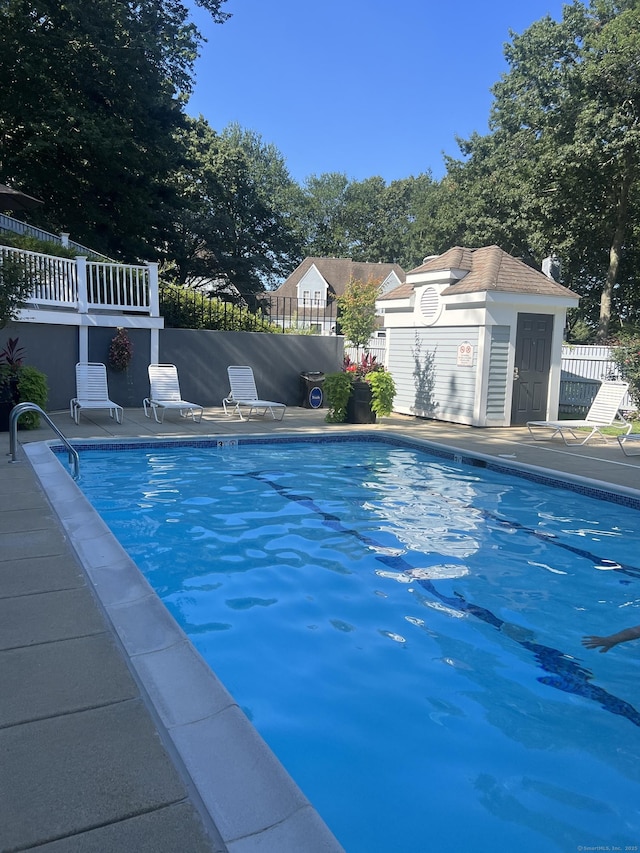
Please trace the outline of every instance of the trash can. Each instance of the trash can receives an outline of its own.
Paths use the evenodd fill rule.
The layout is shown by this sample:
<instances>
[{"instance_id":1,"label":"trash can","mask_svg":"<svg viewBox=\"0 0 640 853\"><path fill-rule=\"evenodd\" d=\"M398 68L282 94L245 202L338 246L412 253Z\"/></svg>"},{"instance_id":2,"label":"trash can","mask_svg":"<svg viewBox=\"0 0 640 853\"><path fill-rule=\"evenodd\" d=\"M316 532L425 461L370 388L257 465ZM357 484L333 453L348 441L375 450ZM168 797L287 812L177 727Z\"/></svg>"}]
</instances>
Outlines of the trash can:
<instances>
[{"instance_id":1,"label":"trash can","mask_svg":"<svg viewBox=\"0 0 640 853\"><path fill-rule=\"evenodd\" d=\"M306 408L317 409L322 407L324 402L324 397L322 385L325 377L323 372L314 371L307 371L300 374L300 381L302 398L301 405Z\"/></svg>"}]
</instances>

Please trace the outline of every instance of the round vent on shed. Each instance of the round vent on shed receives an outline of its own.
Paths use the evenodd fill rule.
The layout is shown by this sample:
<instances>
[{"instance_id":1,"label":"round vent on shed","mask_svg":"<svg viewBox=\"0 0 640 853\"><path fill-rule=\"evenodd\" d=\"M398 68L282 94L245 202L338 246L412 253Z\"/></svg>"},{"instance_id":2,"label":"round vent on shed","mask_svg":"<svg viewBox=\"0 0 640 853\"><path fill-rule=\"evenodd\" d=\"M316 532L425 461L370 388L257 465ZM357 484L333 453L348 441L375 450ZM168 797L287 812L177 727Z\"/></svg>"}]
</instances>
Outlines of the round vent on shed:
<instances>
[{"instance_id":1,"label":"round vent on shed","mask_svg":"<svg viewBox=\"0 0 640 853\"><path fill-rule=\"evenodd\" d=\"M424 289L420 298L420 311L423 321L428 325L435 323L439 316L441 311L441 302L439 292L434 288L429 286Z\"/></svg>"}]
</instances>

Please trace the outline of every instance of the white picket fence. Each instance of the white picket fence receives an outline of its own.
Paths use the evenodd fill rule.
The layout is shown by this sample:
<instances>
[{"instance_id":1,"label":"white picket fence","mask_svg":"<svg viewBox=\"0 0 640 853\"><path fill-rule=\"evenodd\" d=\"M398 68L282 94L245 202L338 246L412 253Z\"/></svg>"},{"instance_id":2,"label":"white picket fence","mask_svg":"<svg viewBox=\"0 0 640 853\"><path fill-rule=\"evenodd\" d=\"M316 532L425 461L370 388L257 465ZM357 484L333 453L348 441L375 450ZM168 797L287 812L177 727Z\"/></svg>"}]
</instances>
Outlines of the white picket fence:
<instances>
[{"instance_id":1,"label":"white picket fence","mask_svg":"<svg viewBox=\"0 0 640 853\"><path fill-rule=\"evenodd\" d=\"M620 377L608 346L584 345L564 345L562 349L562 372L559 403L561 412L574 412L578 410L588 410L602 380ZM621 409L632 411L635 407L627 393L623 402Z\"/></svg>"},{"instance_id":2,"label":"white picket fence","mask_svg":"<svg viewBox=\"0 0 640 853\"><path fill-rule=\"evenodd\" d=\"M378 364L386 366L386 344L384 338L372 338L366 347L359 350L355 347L345 345L344 350L344 355L349 357L352 361L358 361L365 353L374 356Z\"/></svg>"}]
</instances>

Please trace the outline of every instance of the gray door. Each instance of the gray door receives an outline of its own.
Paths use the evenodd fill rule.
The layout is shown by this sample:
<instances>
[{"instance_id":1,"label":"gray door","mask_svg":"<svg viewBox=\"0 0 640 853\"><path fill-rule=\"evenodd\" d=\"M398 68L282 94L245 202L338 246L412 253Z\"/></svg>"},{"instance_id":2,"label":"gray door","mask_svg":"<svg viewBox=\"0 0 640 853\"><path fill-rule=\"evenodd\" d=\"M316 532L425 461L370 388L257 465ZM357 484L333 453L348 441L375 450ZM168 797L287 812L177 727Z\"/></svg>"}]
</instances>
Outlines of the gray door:
<instances>
[{"instance_id":1,"label":"gray door","mask_svg":"<svg viewBox=\"0 0 640 853\"><path fill-rule=\"evenodd\" d=\"M546 416L551 354L551 347L553 328L553 315L518 313L511 419L511 425L523 425L529 420L545 420Z\"/></svg>"}]
</instances>

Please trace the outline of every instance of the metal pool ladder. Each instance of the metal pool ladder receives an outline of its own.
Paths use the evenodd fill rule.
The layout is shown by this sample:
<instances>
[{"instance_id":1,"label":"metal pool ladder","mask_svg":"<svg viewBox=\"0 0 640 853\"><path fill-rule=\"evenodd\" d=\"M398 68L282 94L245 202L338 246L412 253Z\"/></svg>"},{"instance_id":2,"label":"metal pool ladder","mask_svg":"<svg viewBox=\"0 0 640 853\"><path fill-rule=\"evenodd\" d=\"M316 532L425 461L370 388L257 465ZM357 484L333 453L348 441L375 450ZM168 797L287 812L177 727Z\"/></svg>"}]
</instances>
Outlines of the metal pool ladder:
<instances>
[{"instance_id":1,"label":"metal pool ladder","mask_svg":"<svg viewBox=\"0 0 640 853\"><path fill-rule=\"evenodd\" d=\"M17 425L19 417L24 413L28 411L33 411L38 413L51 427L63 443L67 449L70 463L72 467L72 475L75 480L79 475L79 457L78 453L65 436L52 421L47 414L41 407L34 403L28 402L24 402L16 405L10 412L9 428L10 436L10 453L12 462L16 462L17 440Z\"/></svg>"}]
</instances>

